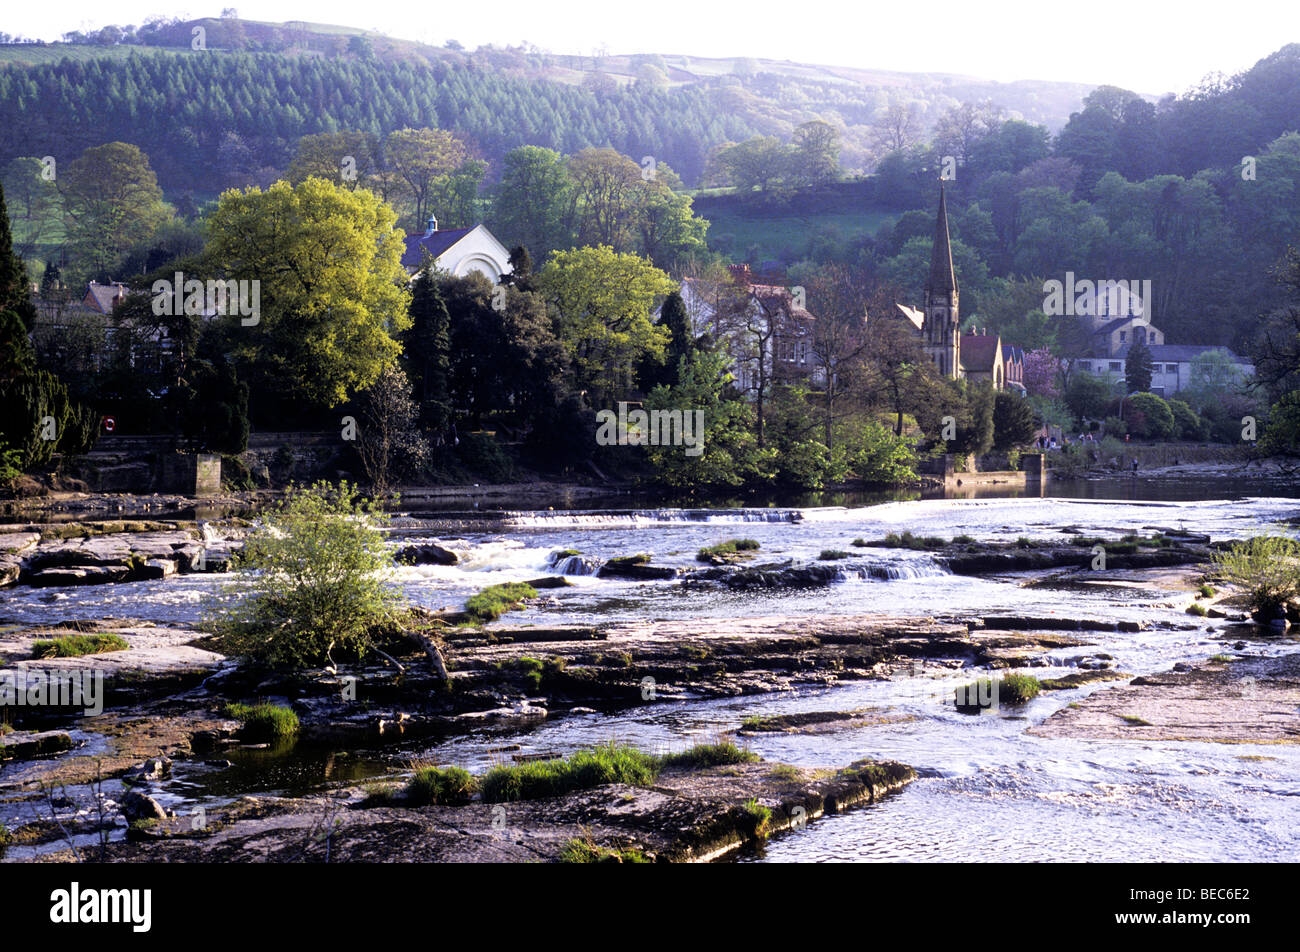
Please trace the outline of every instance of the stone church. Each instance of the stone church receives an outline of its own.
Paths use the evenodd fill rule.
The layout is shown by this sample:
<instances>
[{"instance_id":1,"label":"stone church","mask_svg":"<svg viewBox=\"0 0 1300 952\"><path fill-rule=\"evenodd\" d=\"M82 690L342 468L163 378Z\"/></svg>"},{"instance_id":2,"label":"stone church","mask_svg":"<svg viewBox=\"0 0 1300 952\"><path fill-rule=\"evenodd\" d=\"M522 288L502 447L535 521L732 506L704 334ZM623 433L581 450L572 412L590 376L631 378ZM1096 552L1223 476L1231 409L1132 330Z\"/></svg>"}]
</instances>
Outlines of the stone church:
<instances>
[{"instance_id":1,"label":"stone church","mask_svg":"<svg viewBox=\"0 0 1300 952\"><path fill-rule=\"evenodd\" d=\"M963 334L960 329L959 292L953 264L945 191L941 183L937 216L929 270L923 293L923 306L920 310L900 304L899 309L921 336L924 350L941 374L950 379L968 379L987 382L996 390L1010 389L1023 391L1023 351L1018 347L1002 342L1000 336L976 329Z\"/></svg>"}]
</instances>

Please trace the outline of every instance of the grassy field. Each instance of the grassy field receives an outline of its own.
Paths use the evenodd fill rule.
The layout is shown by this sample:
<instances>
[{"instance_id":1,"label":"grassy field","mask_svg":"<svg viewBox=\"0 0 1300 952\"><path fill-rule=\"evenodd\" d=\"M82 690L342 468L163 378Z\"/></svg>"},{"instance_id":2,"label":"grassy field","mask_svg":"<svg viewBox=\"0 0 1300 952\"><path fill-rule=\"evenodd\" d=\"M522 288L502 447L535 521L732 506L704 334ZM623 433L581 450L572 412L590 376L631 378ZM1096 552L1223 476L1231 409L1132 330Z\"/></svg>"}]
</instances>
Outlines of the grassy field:
<instances>
[{"instance_id":1,"label":"grassy field","mask_svg":"<svg viewBox=\"0 0 1300 952\"><path fill-rule=\"evenodd\" d=\"M177 48L136 45L110 46L61 44L44 46L20 44L0 46L0 65L11 64L34 65L59 62L66 58L76 61L105 58L120 59L136 54L151 55L162 53L192 52L189 47Z\"/></svg>"},{"instance_id":2,"label":"grassy field","mask_svg":"<svg viewBox=\"0 0 1300 952\"><path fill-rule=\"evenodd\" d=\"M771 213L756 209L717 208L701 213L712 222L707 236L710 247L739 259L745 257L749 248L756 245L761 251L759 257L765 259L803 256L811 240L820 234L829 234L839 241L848 241L864 235L873 235L884 225L892 223L897 215L873 210L847 210L835 212L817 212L804 215L787 213Z\"/></svg>"}]
</instances>

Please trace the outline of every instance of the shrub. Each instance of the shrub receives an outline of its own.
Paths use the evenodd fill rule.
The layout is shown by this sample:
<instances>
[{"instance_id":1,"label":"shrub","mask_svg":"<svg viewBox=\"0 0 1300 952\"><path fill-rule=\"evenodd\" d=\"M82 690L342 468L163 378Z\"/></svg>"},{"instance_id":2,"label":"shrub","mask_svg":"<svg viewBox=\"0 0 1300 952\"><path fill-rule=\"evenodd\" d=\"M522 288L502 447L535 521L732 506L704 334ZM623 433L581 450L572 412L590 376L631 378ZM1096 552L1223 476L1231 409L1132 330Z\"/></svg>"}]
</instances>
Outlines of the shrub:
<instances>
[{"instance_id":1,"label":"shrub","mask_svg":"<svg viewBox=\"0 0 1300 952\"><path fill-rule=\"evenodd\" d=\"M1173 412L1163 398L1151 393L1140 392L1129 395L1124 402L1125 419L1129 421L1129 430L1136 436L1147 439L1167 439L1175 434L1176 428Z\"/></svg>"},{"instance_id":2,"label":"shrub","mask_svg":"<svg viewBox=\"0 0 1300 952\"><path fill-rule=\"evenodd\" d=\"M537 593L533 587L525 583L500 583L488 587L473 596L466 602L465 610L472 620L478 623L494 621L507 611L517 608L524 600L536 597Z\"/></svg>"},{"instance_id":3,"label":"shrub","mask_svg":"<svg viewBox=\"0 0 1300 952\"><path fill-rule=\"evenodd\" d=\"M1171 399L1167 402L1174 419L1174 436L1179 439L1186 440L1202 440L1208 437L1208 427L1189 405L1183 401L1175 399Z\"/></svg>"},{"instance_id":4,"label":"shrub","mask_svg":"<svg viewBox=\"0 0 1300 952\"><path fill-rule=\"evenodd\" d=\"M955 689L956 707L960 710L970 711L994 706L994 701L998 704L1023 704L1037 696L1041 689L1041 683L1032 676L1016 674L1005 674L995 680L986 678Z\"/></svg>"},{"instance_id":5,"label":"shrub","mask_svg":"<svg viewBox=\"0 0 1300 952\"><path fill-rule=\"evenodd\" d=\"M839 560L850 557L851 554L842 550L834 550L829 549L822 550L818 557L819 560L827 561L830 560Z\"/></svg>"},{"instance_id":6,"label":"shrub","mask_svg":"<svg viewBox=\"0 0 1300 952\"><path fill-rule=\"evenodd\" d=\"M406 789L408 802L414 805L461 805L469 802L477 788L476 780L467 770L457 767L424 766L417 769Z\"/></svg>"},{"instance_id":7,"label":"shrub","mask_svg":"<svg viewBox=\"0 0 1300 952\"><path fill-rule=\"evenodd\" d=\"M1192 603L1186 610L1187 614L1203 617L1207 616L1208 612L1204 605L1197 603Z\"/></svg>"},{"instance_id":8,"label":"shrub","mask_svg":"<svg viewBox=\"0 0 1300 952\"><path fill-rule=\"evenodd\" d=\"M1210 584L1201 584L1198 590L1198 596L1205 598L1213 597L1216 593L1216 591Z\"/></svg>"},{"instance_id":9,"label":"shrub","mask_svg":"<svg viewBox=\"0 0 1300 952\"><path fill-rule=\"evenodd\" d=\"M0 822L0 861L4 858L10 842L11 836L6 825Z\"/></svg>"},{"instance_id":10,"label":"shrub","mask_svg":"<svg viewBox=\"0 0 1300 952\"><path fill-rule=\"evenodd\" d=\"M1271 408L1268 421L1259 441L1259 448L1265 455L1277 455L1300 456L1300 389L1288 393Z\"/></svg>"},{"instance_id":11,"label":"shrub","mask_svg":"<svg viewBox=\"0 0 1300 952\"><path fill-rule=\"evenodd\" d=\"M273 742L285 740L295 737L299 730L299 720L297 715L290 707L265 703L254 704L232 703L225 706L226 715L241 722L241 738L246 741L256 743Z\"/></svg>"},{"instance_id":12,"label":"shrub","mask_svg":"<svg viewBox=\"0 0 1300 952\"><path fill-rule=\"evenodd\" d=\"M889 533L878 545L891 548L905 548L915 550L926 550L943 548L947 544L945 540L939 537L915 537L910 531L906 531L901 534Z\"/></svg>"},{"instance_id":13,"label":"shrub","mask_svg":"<svg viewBox=\"0 0 1300 952\"><path fill-rule=\"evenodd\" d=\"M498 667L504 670L511 670L523 673L531 691L535 693L541 690L542 684L547 677L556 675L564 671L567 664L566 658L547 658L544 662L535 658L525 656L500 662ZM631 659L630 654L627 658L630 665Z\"/></svg>"},{"instance_id":14,"label":"shrub","mask_svg":"<svg viewBox=\"0 0 1300 952\"><path fill-rule=\"evenodd\" d=\"M220 638L232 653L272 665L298 667L333 662L333 650L360 658L371 647L370 630L393 619L403 599L386 584L395 563L381 527L386 519L374 501L358 497L354 488L344 481L336 488L320 481L309 488L291 488L282 503L264 513L262 524L249 538L235 560L238 578L207 604L203 626Z\"/></svg>"},{"instance_id":15,"label":"shrub","mask_svg":"<svg viewBox=\"0 0 1300 952\"><path fill-rule=\"evenodd\" d=\"M1272 536L1259 536L1243 542L1234 543L1228 550L1215 553L1213 561L1218 575L1228 582L1245 589L1248 604L1258 620L1269 620L1283 613L1289 602L1300 597L1300 543L1290 539Z\"/></svg>"},{"instance_id":16,"label":"shrub","mask_svg":"<svg viewBox=\"0 0 1300 952\"><path fill-rule=\"evenodd\" d=\"M79 656L125 650L129 649L129 644L119 635L112 633L100 634L77 634L61 636L51 640L37 640L32 645L32 657L41 659Z\"/></svg>"}]
</instances>

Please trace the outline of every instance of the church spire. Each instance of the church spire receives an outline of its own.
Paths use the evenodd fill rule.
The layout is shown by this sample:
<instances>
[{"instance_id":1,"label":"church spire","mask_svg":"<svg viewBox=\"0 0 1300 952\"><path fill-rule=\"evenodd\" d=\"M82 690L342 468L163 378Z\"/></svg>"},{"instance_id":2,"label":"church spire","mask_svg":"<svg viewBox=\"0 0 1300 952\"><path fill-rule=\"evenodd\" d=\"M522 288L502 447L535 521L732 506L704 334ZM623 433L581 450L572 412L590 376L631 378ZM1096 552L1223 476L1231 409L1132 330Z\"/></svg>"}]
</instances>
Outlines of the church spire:
<instances>
[{"instance_id":1,"label":"church spire","mask_svg":"<svg viewBox=\"0 0 1300 952\"><path fill-rule=\"evenodd\" d=\"M925 290L934 293L946 294L958 290L953 267L944 187L941 182L939 206L929 274Z\"/></svg>"}]
</instances>

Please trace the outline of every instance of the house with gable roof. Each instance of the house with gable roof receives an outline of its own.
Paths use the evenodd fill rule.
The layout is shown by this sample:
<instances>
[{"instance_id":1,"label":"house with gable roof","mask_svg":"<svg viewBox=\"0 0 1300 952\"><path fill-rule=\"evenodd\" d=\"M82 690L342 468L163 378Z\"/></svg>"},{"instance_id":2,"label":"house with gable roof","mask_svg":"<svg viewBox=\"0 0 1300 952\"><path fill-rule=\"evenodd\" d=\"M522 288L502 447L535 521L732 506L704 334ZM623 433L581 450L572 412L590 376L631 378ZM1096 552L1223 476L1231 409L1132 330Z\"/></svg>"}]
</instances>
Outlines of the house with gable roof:
<instances>
[{"instance_id":1,"label":"house with gable roof","mask_svg":"<svg viewBox=\"0 0 1300 952\"><path fill-rule=\"evenodd\" d=\"M436 269L459 278L475 272L482 274L494 284L498 284L502 276L512 272L508 249L481 223L469 228L439 229L436 217L430 217L424 234L407 236L401 262L410 277L419 271L427 257L432 259Z\"/></svg>"}]
</instances>

